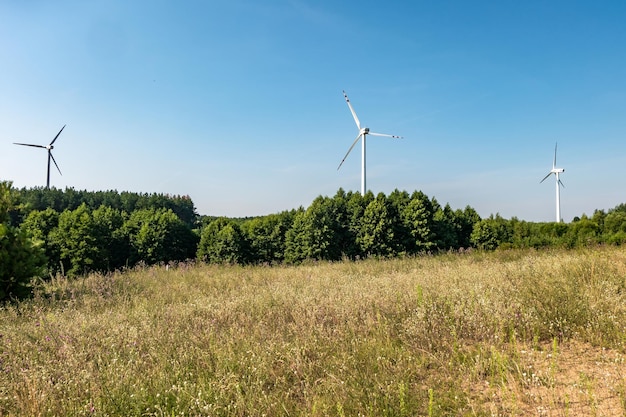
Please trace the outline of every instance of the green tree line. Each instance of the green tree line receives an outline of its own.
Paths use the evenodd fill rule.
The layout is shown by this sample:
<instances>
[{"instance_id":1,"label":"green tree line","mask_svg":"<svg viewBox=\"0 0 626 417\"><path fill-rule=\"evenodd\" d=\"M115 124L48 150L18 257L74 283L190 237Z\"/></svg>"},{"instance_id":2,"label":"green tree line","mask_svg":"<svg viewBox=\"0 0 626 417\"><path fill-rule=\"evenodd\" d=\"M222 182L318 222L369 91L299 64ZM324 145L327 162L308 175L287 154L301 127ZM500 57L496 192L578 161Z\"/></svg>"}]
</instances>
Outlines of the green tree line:
<instances>
[{"instance_id":1,"label":"green tree line","mask_svg":"<svg viewBox=\"0 0 626 417\"><path fill-rule=\"evenodd\" d=\"M571 248L593 245L604 244L620 245L626 243L626 204L621 204L607 211L603 210L595 210L592 216L583 215L575 217L570 223L561 223L551 222L543 223L529 222L513 218L508 220L496 215L482 220L475 225L471 237L472 246L481 249L493 250L499 248L539 248L548 247Z\"/></svg>"},{"instance_id":2,"label":"green tree line","mask_svg":"<svg viewBox=\"0 0 626 417\"><path fill-rule=\"evenodd\" d=\"M0 300L20 296L29 291L27 284L32 277L48 277L58 273L75 276L91 272L104 272L137 265L175 262L193 259L206 263L255 264L299 263L306 260L331 261L372 257L393 257L474 248L484 250L507 248L573 247L600 243L619 244L626 242L626 205L622 204L607 212L597 209L591 217L583 215L570 223L535 223L493 215L483 219L470 206L455 210L418 191L411 193L395 190L390 195L339 191L332 197L319 196L309 206L265 216L247 218L199 217L189 197L109 191L95 192L35 188L14 190L9 182L0 183Z\"/></svg>"},{"instance_id":3,"label":"green tree line","mask_svg":"<svg viewBox=\"0 0 626 417\"><path fill-rule=\"evenodd\" d=\"M430 251L457 249L470 246L469 240L474 223L481 219L476 211L470 207L460 210L452 210L449 205L443 207L435 200L420 192L393 191L388 197L383 193L374 196L370 191L363 196L359 193L346 192L340 189L334 197L317 197L309 207L248 219L215 218L210 221L202 228L197 253L198 260L213 263L296 263L306 260L323 260L358 259L368 257L390 257Z\"/></svg>"},{"instance_id":4,"label":"green tree line","mask_svg":"<svg viewBox=\"0 0 626 417\"><path fill-rule=\"evenodd\" d=\"M18 214L23 217L31 211L41 211L49 208L60 213L66 210L74 210L83 204L92 210L105 206L124 212L129 213L142 209L153 209L162 208L169 209L183 221L191 227L195 226L198 216L190 196L173 195L154 193L119 192L115 190L101 191L76 190L70 187L63 189L39 187L34 188L23 188L18 191L19 203L22 209L14 214Z\"/></svg>"},{"instance_id":5,"label":"green tree line","mask_svg":"<svg viewBox=\"0 0 626 417\"><path fill-rule=\"evenodd\" d=\"M0 189L0 300L22 297L30 292L29 282L35 277L46 278L59 273L71 276L76 276L92 272L104 272L133 266L140 263L153 264L187 260L195 257L199 238L195 229L198 217L190 198L157 194L118 193L114 191L94 192L35 188L28 190L15 190L10 182L1 181Z\"/></svg>"}]
</instances>

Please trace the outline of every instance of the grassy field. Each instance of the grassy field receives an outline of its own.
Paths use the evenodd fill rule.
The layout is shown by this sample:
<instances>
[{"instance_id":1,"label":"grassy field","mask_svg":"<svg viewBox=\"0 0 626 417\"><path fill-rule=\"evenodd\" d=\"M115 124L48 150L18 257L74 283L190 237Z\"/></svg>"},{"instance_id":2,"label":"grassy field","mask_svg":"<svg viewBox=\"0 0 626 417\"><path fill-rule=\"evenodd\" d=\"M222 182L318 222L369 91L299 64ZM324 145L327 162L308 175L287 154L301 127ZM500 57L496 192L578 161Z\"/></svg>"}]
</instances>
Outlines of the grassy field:
<instances>
[{"instance_id":1,"label":"grassy field","mask_svg":"<svg viewBox=\"0 0 626 417\"><path fill-rule=\"evenodd\" d=\"M626 248L609 247L577 251L523 251L479 252L391 260L309 264L293 267L179 265L173 268L155 267L72 280L59 277L39 289L34 299L0 308L0 416L512 416L623 416L626 409Z\"/></svg>"}]
</instances>

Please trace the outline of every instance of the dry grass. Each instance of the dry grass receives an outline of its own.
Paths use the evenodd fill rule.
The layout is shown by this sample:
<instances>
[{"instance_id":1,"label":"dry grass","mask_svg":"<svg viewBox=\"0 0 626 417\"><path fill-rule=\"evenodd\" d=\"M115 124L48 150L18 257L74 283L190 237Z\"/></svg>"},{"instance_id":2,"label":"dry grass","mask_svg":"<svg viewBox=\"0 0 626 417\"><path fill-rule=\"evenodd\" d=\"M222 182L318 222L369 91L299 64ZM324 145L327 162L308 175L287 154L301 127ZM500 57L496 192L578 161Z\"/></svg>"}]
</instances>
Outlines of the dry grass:
<instances>
[{"instance_id":1,"label":"dry grass","mask_svg":"<svg viewBox=\"0 0 626 417\"><path fill-rule=\"evenodd\" d=\"M77 280L59 278L43 286L33 300L0 309L0 416L78 415L335 416L510 416L610 416L626 414L626 249L602 248L585 251L475 253L393 260L311 264L295 267L256 267L183 265L173 268L145 268L106 276L96 275Z\"/></svg>"}]
</instances>

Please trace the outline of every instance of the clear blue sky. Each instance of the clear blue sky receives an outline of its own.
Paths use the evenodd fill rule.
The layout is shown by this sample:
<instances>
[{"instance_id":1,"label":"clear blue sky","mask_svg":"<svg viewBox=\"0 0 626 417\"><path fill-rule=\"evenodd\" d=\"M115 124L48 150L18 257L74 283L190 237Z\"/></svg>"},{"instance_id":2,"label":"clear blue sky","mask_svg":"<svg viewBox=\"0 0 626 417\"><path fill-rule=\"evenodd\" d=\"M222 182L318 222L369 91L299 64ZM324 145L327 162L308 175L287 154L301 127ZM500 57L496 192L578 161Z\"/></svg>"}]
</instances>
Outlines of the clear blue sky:
<instances>
[{"instance_id":1,"label":"clear blue sky","mask_svg":"<svg viewBox=\"0 0 626 417\"><path fill-rule=\"evenodd\" d=\"M538 183L551 168L555 141L559 147L557 166L565 168L561 198L563 220L626 203L626 2L620 1L325 1L297 0L125 1L0 1L0 178L20 187L45 186L46 151L13 145L12 141L47 145L65 123L53 153L63 173L51 172L51 185L62 188L190 194L200 214L235 216L261 215L309 205L317 195L333 196L339 188L360 190L360 147L354 149L339 172L337 166L358 132L341 93L345 88L361 121L373 131L405 136L400 140L375 137L368 138L368 188L375 193L417 189L456 209L471 205L484 217L497 213L531 221L553 221L556 192L553 179Z\"/></svg>"}]
</instances>

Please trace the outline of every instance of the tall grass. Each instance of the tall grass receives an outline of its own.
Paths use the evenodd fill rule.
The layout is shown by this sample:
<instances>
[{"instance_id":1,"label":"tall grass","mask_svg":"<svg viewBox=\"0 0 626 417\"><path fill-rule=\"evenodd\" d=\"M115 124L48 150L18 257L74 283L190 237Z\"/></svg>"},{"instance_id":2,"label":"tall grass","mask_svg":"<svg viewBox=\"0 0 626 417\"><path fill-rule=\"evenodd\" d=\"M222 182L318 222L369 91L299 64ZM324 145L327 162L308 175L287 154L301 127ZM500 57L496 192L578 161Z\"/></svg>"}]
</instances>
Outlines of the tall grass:
<instances>
[{"instance_id":1,"label":"tall grass","mask_svg":"<svg viewBox=\"0 0 626 417\"><path fill-rule=\"evenodd\" d=\"M129 416L362 416L621 415L626 412L626 366L624 362L626 335L626 250L618 247L576 251L516 251L456 254L391 260L309 264L293 267L179 265L173 268L154 267L72 280L60 277L40 286L34 299L0 309L0 416L124 415Z\"/></svg>"}]
</instances>

